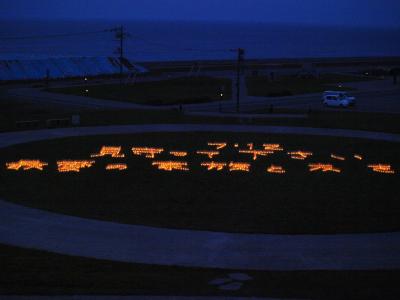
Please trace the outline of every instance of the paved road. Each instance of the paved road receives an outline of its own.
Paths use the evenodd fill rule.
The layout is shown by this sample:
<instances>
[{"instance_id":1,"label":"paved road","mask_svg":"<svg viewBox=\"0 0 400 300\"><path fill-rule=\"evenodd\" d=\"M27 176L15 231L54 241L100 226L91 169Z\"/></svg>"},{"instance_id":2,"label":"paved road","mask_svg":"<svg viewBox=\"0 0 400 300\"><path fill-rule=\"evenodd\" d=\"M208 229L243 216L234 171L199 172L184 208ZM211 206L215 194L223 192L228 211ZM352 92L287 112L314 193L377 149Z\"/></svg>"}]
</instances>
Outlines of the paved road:
<instances>
[{"instance_id":1,"label":"paved road","mask_svg":"<svg viewBox=\"0 0 400 300\"><path fill-rule=\"evenodd\" d=\"M375 112L400 113L400 85L394 87L390 81L379 81L377 82L359 82L347 84L350 86L355 87L360 91L349 92L357 98L357 106L339 110L367 112ZM332 111L339 109L322 106L321 93L311 94L294 96L280 97L257 97L242 95L240 105L240 112L253 112L259 110L269 109L271 105L275 108L283 108L305 110L311 109L315 110ZM236 111L236 101L227 101L222 103L210 103L195 105L186 105L185 108L191 111L201 111L206 112L222 110L224 112L232 112Z\"/></svg>"},{"instance_id":2,"label":"paved road","mask_svg":"<svg viewBox=\"0 0 400 300\"><path fill-rule=\"evenodd\" d=\"M264 133L287 134L327 136L357 138L362 138L381 141L400 142L400 135L396 134L379 132L372 132L356 130L319 128L297 127L271 126L235 125L199 124L148 124L144 125L127 125L105 126L88 127L66 128L38 130L0 133L0 148L18 144L50 139L69 137L95 135L122 134L153 132L245 132Z\"/></svg>"},{"instance_id":3,"label":"paved road","mask_svg":"<svg viewBox=\"0 0 400 300\"><path fill-rule=\"evenodd\" d=\"M45 92L39 89L18 87L7 91L8 97L25 101L53 104L64 106L101 109L147 109L158 110L163 109L167 110L172 109L177 109L177 105L165 106L158 106L142 105L119 101L106 100L96 99L88 97L58 94ZM345 109L351 111L376 112L400 113L400 85L395 86L388 80L383 81L375 81L348 83L348 86L356 87L358 91L351 93L358 98L356 107ZM321 102L321 93L286 97L260 97L246 96L247 91L243 79L241 80L241 95L240 112L251 112L259 110L267 109L272 105L276 108L278 107L305 110L311 109L318 110L326 110L331 111L336 109L324 107ZM188 112L218 112L221 108L223 112L236 112L236 100L229 101L195 104L184 105L184 110ZM233 95L236 95L235 78L233 81Z\"/></svg>"},{"instance_id":4,"label":"paved road","mask_svg":"<svg viewBox=\"0 0 400 300\"><path fill-rule=\"evenodd\" d=\"M125 262L232 269L277 270L343 270L396 269L400 268L400 232L375 234L302 235L245 234L154 228L145 226L127 225L86 219L42 211L17 205L0 200L0 243L45 250L68 255L91 257ZM180 132L211 131L309 134L366 138L396 142L400 142L400 135L347 130L308 128L261 126L215 125L188 124L178 125L161 125L141 125L74 128L8 133L0 134L0 148L26 142L71 136L168 131Z\"/></svg>"}]
</instances>

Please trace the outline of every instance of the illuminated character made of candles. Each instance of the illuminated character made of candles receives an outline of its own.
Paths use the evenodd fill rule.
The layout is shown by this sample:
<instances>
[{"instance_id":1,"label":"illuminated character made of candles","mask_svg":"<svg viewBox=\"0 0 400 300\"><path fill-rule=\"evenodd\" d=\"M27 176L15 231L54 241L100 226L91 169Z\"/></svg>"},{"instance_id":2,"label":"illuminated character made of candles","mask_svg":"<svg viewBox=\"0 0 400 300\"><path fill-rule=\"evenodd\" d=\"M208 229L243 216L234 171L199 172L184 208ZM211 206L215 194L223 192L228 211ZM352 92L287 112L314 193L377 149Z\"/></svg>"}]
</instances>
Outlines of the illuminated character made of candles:
<instances>
[{"instance_id":1,"label":"illuminated character made of candles","mask_svg":"<svg viewBox=\"0 0 400 300\"><path fill-rule=\"evenodd\" d=\"M207 167L207 170L210 171L212 170L221 171L227 166L227 164L222 162L216 162L212 161L210 162L202 162L201 165L203 167Z\"/></svg>"},{"instance_id":2,"label":"illuminated character made of candles","mask_svg":"<svg viewBox=\"0 0 400 300\"><path fill-rule=\"evenodd\" d=\"M213 159L214 156L218 156L220 153L219 151L215 151L203 150L199 150L195 152L200 155L205 155L209 157L207 158Z\"/></svg>"},{"instance_id":3,"label":"illuminated character made of candles","mask_svg":"<svg viewBox=\"0 0 400 300\"><path fill-rule=\"evenodd\" d=\"M157 167L159 170L170 171L189 171L188 164L187 162L173 161L156 161L152 162L152 165Z\"/></svg>"},{"instance_id":4,"label":"illuminated character made of candles","mask_svg":"<svg viewBox=\"0 0 400 300\"><path fill-rule=\"evenodd\" d=\"M339 155L333 154L331 154L330 157L337 160L344 161L345 159L345 157Z\"/></svg>"},{"instance_id":5,"label":"illuminated character made of candles","mask_svg":"<svg viewBox=\"0 0 400 300\"><path fill-rule=\"evenodd\" d=\"M340 169L335 167L331 164L316 163L314 164L309 164L309 171L312 172L320 171L323 172L331 172L340 173L341 171Z\"/></svg>"},{"instance_id":6,"label":"illuminated character made of candles","mask_svg":"<svg viewBox=\"0 0 400 300\"><path fill-rule=\"evenodd\" d=\"M286 153L293 159L300 160L304 160L313 155L313 153L312 152L302 151L294 151Z\"/></svg>"},{"instance_id":7,"label":"illuminated character made of candles","mask_svg":"<svg viewBox=\"0 0 400 300\"><path fill-rule=\"evenodd\" d=\"M185 157L189 154L185 151L170 151L169 154L175 157Z\"/></svg>"},{"instance_id":8,"label":"illuminated character made of candles","mask_svg":"<svg viewBox=\"0 0 400 300\"><path fill-rule=\"evenodd\" d=\"M157 155L160 154L165 150L162 148L158 148L140 147L133 147L132 150L133 154L139 156L144 156L147 158L154 158L156 154Z\"/></svg>"},{"instance_id":9,"label":"illuminated character made of candles","mask_svg":"<svg viewBox=\"0 0 400 300\"><path fill-rule=\"evenodd\" d=\"M98 157L110 156L114 158L122 158L126 156L120 152L122 151L122 146L102 146L102 147L99 153L91 154L92 159L93 158Z\"/></svg>"},{"instance_id":10,"label":"illuminated character made of candles","mask_svg":"<svg viewBox=\"0 0 400 300\"><path fill-rule=\"evenodd\" d=\"M257 160L258 156L267 156L274 153L273 151L265 150L260 150L253 149L249 150L239 150L239 153L244 154L251 154L253 156L253 160Z\"/></svg>"},{"instance_id":11,"label":"illuminated character made of candles","mask_svg":"<svg viewBox=\"0 0 400 300\"><path fill-rule=\"evenodd\" d=\"M106 170L110 171L114 170L116 171L120 171L128 169L127 165L123 163L116 163L114 164L109 164L106 166Z\"/></svg>"},{"instance_id":12,"label":"illuminated character made of candles","mask_svg":"<svg viewBox=\"0 0 400 300\"><path fill-rule=\"evenodd\" d=\"M263 144L263 146L264 150L269 151L282 151L284 150L282 146L279 144Z\"/></svg>"},{"instance_id":13,"label":"illuminated character made of candles","mask_svg":"<svg viewBox=\"0 0 400 300\"><path fill-rule=\"evenodd\" d=\"M81 169L93 167L91 166L96 162L92 160L64 160L62 161L57 161L58 171L62 173L69 172L80 172Z\"/></svg>"},{"instance_id":14,"label":"illuminated character made of candles","mask_svg":"<svg viewBox=\"0 0 400 300\"><path fill-rule=\"evenodd\" d=\"M278 174L282 174L286 173L286 170L281 166L271 165L271 166L267 168L267 172L270 173Z\"/></svg>"},{"instance_id":15,"label":"illuminated character made of candles","mask_svg":"<svg viewBox=\"0 0 400 300\"><path fill-rule=\"evenodd\" d=\"M378 173L389 174L395 174L395 172L390 164L372 164L368 165L368 168L373 169L371 170Z\"/></svg>"},{"instance_id":16,"label":"illuminated character made of candles","mask_svg":"<svg viewBox=\"0 0 400 300\"><path fill-rule=\"evenodd\" d=\"M22 159L16 162L12 162L6 163L6 168L9 170L19 170L21 169L25 171L28 170L37 170L42 171L45 166L48 166L48 163L40 161L41 160L30 160Z\"/></svg>"},{"instance_id":17,"label":"illuminated character made of candles","mask_svg":"<svg viewBox=\"0 0 400 300\"><path fill-rule=\"evenodd\" d=\"M230 162L228 166L230 172L236 171L249 172L250 172L250 167L251 167L250 163L236 162Z\"/></svg>"},{"instance_id":18,"label":"illuminated character made of candles","mask_svg":"<svg viewBox=\"0 0 400 300\"><path fill-rule=\"evenodd\" d=\"M209 141L208 146L216 147L217 150L220 150L226 147L227 145L227 143L225 142L210 142Z\"/></svg>"}]
</instances>

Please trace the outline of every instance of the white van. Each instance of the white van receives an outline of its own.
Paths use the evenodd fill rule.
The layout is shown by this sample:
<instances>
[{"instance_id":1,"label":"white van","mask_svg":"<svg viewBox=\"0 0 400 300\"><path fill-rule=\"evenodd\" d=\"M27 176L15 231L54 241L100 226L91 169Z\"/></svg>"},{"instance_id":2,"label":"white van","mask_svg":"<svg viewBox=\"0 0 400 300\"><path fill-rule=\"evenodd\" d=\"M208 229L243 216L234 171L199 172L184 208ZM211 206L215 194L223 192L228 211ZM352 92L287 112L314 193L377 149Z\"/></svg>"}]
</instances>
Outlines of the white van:
<instances>
[{"instance_id":1,"label":"white van","mask_svg":"<svg viewBox=\"0 0 400 300\"><path fill-rule=\"evenodd\" d=\"M355 105L355 97L350 97L346 92L340 91L325 91L323 94L322 100L324 105L336 107L346 107L350 106Z\"/></svg>"}]
</instances>

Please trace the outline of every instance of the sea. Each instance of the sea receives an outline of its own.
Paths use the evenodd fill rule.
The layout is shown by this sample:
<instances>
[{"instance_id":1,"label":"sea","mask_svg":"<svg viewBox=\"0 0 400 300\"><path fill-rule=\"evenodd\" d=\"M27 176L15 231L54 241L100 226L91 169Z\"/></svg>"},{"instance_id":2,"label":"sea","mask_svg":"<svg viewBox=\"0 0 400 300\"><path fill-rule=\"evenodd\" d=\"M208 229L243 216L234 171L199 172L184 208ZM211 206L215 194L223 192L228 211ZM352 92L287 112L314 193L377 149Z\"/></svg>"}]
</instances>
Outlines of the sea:
<instances>
[{"instance_id":1,"label":"sea","mask_svg":"<svg viewBox=\"0 0 400 300\"><path fill-rule=\"evenodd\" d=\"M361 57L384 56L400 56L400 29L328 27L292 24L246 23L167 21L101 21L67 21L25 20L21 21L7 20L0 20L0 59L30 59L56 57L73 57L118 56L119 42L113 29L123 25L126 32L124 43L125 56L137 62L160 61L235 59L235 48L245 48L245 57L249 59Z\"/></svg>"}]
</instances>

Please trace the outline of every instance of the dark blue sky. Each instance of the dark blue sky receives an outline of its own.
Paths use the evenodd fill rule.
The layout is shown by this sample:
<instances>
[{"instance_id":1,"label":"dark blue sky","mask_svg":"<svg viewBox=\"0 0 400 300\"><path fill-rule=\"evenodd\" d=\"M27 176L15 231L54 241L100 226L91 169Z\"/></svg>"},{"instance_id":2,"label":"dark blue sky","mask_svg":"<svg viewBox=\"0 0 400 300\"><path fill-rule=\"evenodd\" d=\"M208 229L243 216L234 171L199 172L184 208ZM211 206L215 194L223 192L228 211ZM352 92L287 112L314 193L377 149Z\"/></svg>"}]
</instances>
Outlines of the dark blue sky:
<instances>
[{"instance_id":1,"label":"dark blue sky","mask_svg":"<svg viewBox=\"0 0 400 300\"><path fill-rule=\"evenodd\" d=\"M376 27L400 27L400 0L0 0L0 18L41 18L101 19L126 19L175 20L244 21L294 23L312 23L322 25L336 25Z\"/></svg>"}]
</instances>

